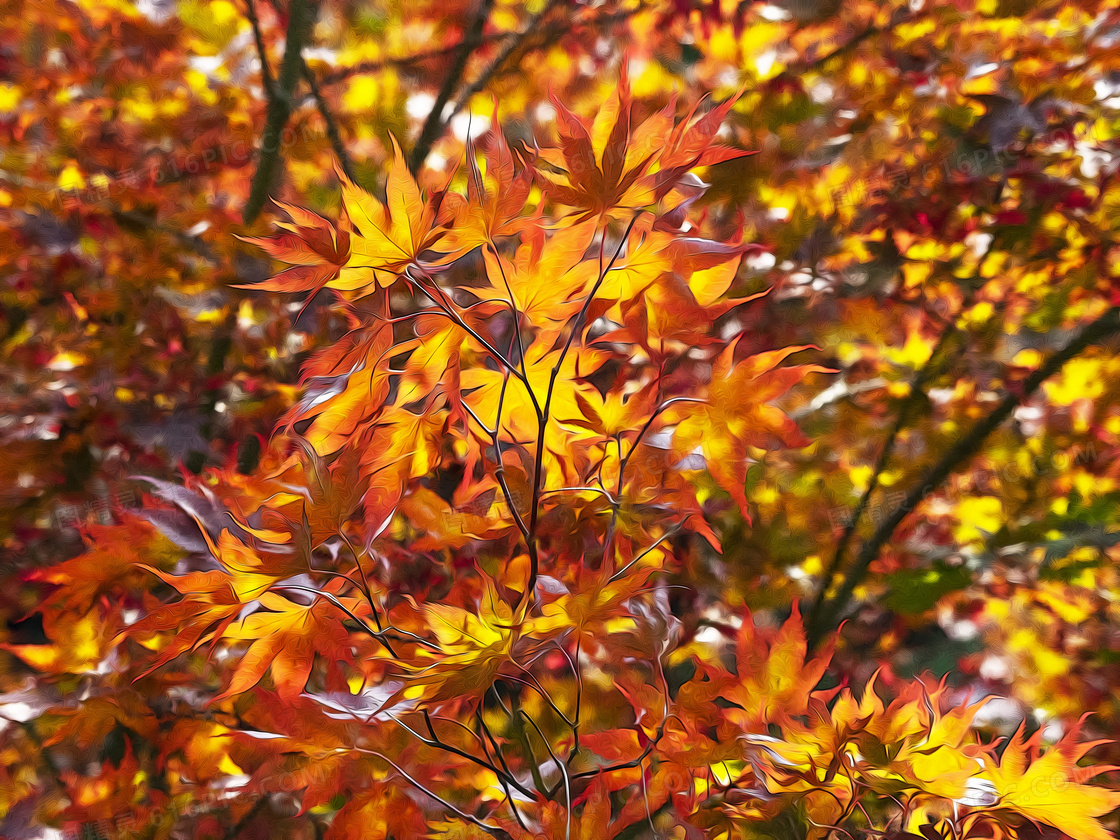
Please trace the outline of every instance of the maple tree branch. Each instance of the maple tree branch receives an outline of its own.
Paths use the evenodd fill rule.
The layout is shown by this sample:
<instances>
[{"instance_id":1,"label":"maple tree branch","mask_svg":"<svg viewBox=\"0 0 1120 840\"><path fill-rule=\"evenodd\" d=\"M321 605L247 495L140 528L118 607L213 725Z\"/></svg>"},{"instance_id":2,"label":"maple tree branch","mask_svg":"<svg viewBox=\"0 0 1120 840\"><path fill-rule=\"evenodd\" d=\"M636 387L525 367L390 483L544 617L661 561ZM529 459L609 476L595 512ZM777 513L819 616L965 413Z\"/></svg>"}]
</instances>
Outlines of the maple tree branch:
<instances>
[{"instance_id":1,"label":"maple tree branch","mask_svg":"<svg viewBox=\"0 0 1120 840\"><path fill-rule=\"evenodd\" d=\"M810 624L821 608L834 579L841 568L847 549L855 535L872 496L879 486L883 474L894 452L899 436L909 421L912 412L920 403L925 396L925 389L940 371L944 360L939 357L950 337L956 333L956 327L951 321L939 338L929 358L919 371L912 384L909 395L898 411L874 466L871 477L837 543L830 562L822 577L820 586L812 604L805 613L805 621Z\"/></svg>"},{"instance_id":2,"label":"maple tree branch","mask_svg":"<svg viewBox=\"0 0 1120 840\"><path fill-rule=\"evenodd\" d=\"M897 413L875 465L867 487L862 494L838 542L829 565L822 576L821 585L804 617L807 623L811 623L818 612L843 562L845 554L870 503L871 497L879 486L883 474L896 447L898 437L910 420L911 414L926 398L925 390L949 360L941 357L951 339L956 338L960 332L955 323L955 319L971 306L975 292L980 286L974 286L971 292L966 292L956 315L951 315L945 319L940 335L929 357L915 377L909 393ZM993 239L977 257L975 278L980 276L981 267L992 251ZM957 352L963 352L964 347L958 347Z\"/></svg>"},{"instance_id":3,"label":"maple tree branch","mask_svg":"<svg viewBox=\"0 0 1120 840\"><path fill-rule=\"evenodd\" d=\"M319 79L320 85L331 86L343 82L355 75L372 74L386 69L404 67L451 55L461 48L462 40L446 46L401 56L394 56L362 62L325 73ZM518 34L510 31L484 34L480 39L480 46L492 42L504 40Z\"/></svg>"},{"instance_id":4,"label":"maple tree branch","mask_svg":"<svg viewBox=\"0 0 1120 840\"><path fill-rule=\"evenodd\" d=\"M267 95L272 96L275 92L274 87L275 83L269 63L260 23L255 6L255 0L246 0L246 15L251 27L261 67L262 84Z\"/></svg>"},{"instance_id":5,"label":"maple tree branch","mask_svg":"<svg viewBox=\"0 0 1120 840\"><path fill-rule=\"evenodd\" d=\"M295 591L314 596L321 597L343 612L360 627L363 631L382 644L386 644L383 639L384 631L376 631L347 607L332 594L324 591L296 584L287 584L272 587L270 591ZM389 649L391 655L393 650Z\"/></svg>"},{"instance_id":6,"label":"maple tree branch","mask_svg":"<svg viewBox=\"0 0 1120 840\"><path fill-rule=\"evenodd\" d=\"M616 496L621 498L621 494L625 471L631 458L656 419L667 409L673 405L684 402L699 403L705 403L704 398L698 398L679 396L666 400L659 404L652 414L639 430L637 435L626 455L620 462L618 485L616 491Z\"/></svg>"},{"instance_id":7,"label":"maple tree branch","mask_svg":"<svg viewBox=\"0 0 1120 840\"><path fill-rule=\"evenodd\" d=\"M683 529L683 525L677 524L668 530L663 534L651 545L634 558L621 569L614 573L607 582L611 583L615 582L619 579L631 568L647 556L660 545L664 541L673 537Z\"/></svg>"},{"instance_id":8,"label":"maple tree branch","mask_svg":"<svg viewBox=\"0 0 1120 840\"><path fill-rule=\"evenodd\" d=\"M648 742L637 758L628 761L571 774L570 779L575 780L594 777L599 775L623 770L639 768L645 760L659 744L660 740L664 737L665 725L668 719L675 715L669 715L660 723L653 739ZM549 798L553 797L559 788L559 782L550 790Z\"/></svg>"},{"instance_id":9,"label":"maple tree branch","mask_svg":"<svg viewBox=\"0 0 1120 840\"><path fill-rule=\"evenodd\" d=\"M481 703L475 711L480 734L478 738L488 759L492 761L491 754L491 748L508 776L512 776L499 747L490 732L483 719ZM527 827L513 799L508 786L504 780L499 776L510 809L522 830L527 831ZM525 795L536 798L526 789ZM490 745L488 747L486 738L489 739Z\"/></svg>"},{"instance_id":10,"label":"maple tree branch","mask_svg":"<svg viewBox=\"0 0 1120 840\"><path fill-rule=\"evenodd\" d=\"M427 710L421 710L431 738L426 738L399 718L393 715L388 715L418 740L427 746L440 749L469 761L493 773L504 785L508 783L524 795L532 797L533 793L528 789L523 787L512 775L505 774L490 762L484 760L440 739L436 733L430 716Z\"/></svg>"},{"instance_id":11,"label":"maple tree branch","mask_svg":"<svg viewBox=\"0 0 1120 840\"><path fill-rule=\"evenodd\" d=\"M521 715L520 704L517 696L511 696L511 708L506 708L493 684L491 688L500 706L509 718L510 724L516 735L528 764L533 783L539 793L547 799L552 799L558 787L550 790L544 781L540 771L540 766L527 734Z\"/></svg>"},{"instance_id":12,"label":"maple tree branch","mask_svg":"<svg viewBox=\"0 0 1120 840\"><path fill-rule=\"evenodd\" d=\"M471 327L464 320L458 313L454 311L453 304L439 285L430 275L426 275L431 282L434 290L438 292L443 301L432 297L424 286L406 270L401 276L432 300L441 312L481 345L493 358L507 369L512 375L528 384L521 372L490 343ZM443 300L447 300L446 305Z\"/></svg>"},{"instance_id":13,"label":"maple tree branch","mask_svg":"<svg viewBox=\"0 0 1120 840\"><path fill-rule=\"evenodd\" d=\"M871 565L902 522L925 498L942 484L957 468L976 454L988 436L1068 362L1092 346L1120 331L1120 307L1113 307L1087 325L1061 349L1052 354L1048 360L1023 381L1019 388L1008 392L993 411L980 421L930 468L922 480L907 495L901 504L878 526L873 534L863 545L852 567L847 573L835 596L826 600L807 628L807 648L813 651L847 607L854 591L867 576Z\"/></svg>"},{"instance_id":14,"label":"maple tree branch","mask_svg":"<svg viewBox=\"0 0 1120 840\"><path fill-rule=\"evenodd\" d=\"M155 219L137 211L113 206L110 211L114 222L125 227L131 226L152 233L170 236L184 248L204 259L212 262L216 260L216 256L213 250L200 236L189 234L162 224ZM139 233L134 229L133 234Z\"/></svg>"},{"instance_id":15,"label":"maple tree branch","mask_svg":"<svg viewBox=\"0 0 1120 840\"><path fill-rule=\"evenodd\" d=\"M354 751L376 757L388 764L399 774L414 787L463 819L469 822L493 837L503 838L509 838L508 834L504 829L489 824L461 810L423 785L385 755L375 750L359 747L352 747Z\"/></svg>"},{"instance_id":16,"label":"maple tree branch","mask_svg":"<svg viewBox=\"0 0 1120 840\"><path fill-rule=\"evenodd\" d=\"M372 595L372 590L370 586L359 556L354 547L343 532L339 529L338 534L349 549L353 557L361 578L361 584L360 588L370 607L378 632L384 633L384 628L380 620L379 612ZM385 646L391 656L397 658L397 653L386 639L380 639L381 643Z\"/></svg>"},{"instance_id":17,"label":"maple tree branch","mask_svg":"<svg viewBox=\"0 0 1120 840\"><path fill-rule=\"evenodd\" d=\"M512 37L474 81L465 87L457 97L451 112L446 119L441 121L443 126L460 113L474 96L483 90L504 67L510 59L525 43L529 38L540 33L540 24L552 11L567 2L567 0L550 0L545 8L530 19L523 30ZM544 42L555 36L546 34Z\"/></svg>"},{"instance_id":18,"label":"maple tree branch","mask_svg":"<svg viewBox=\"0 0 1120 840\"><path fill-rule=\"evenodd\" d=\"M504 404L504 400L509 378L508 373L504 376L499 394L499 398L495 416L495 429L490 429L466 402L462 402L462 406L488 436L495 451L495 476L518 529L528 544L529 532L519 511L516 506L505 475L504 458L499 436L500 432L501 416Z\"/></svg>"},{"instance_id":19,"label":"maple tree branch","mask_svg":"<svg viewBox=\"0 0 1120 840\"><path fill-rule=\"evenodd\" d=\"M807 62L803 61L793 68L793 72L799 74L821 70L828 62L845 54L858 46L865 41L875 36L889 31L890 27L878 27L874 25L869 25L845 42L832 50ZM792 71L786 70L787 75Z\"/></svg>"},{"instance_id":20,"label":"maple tree branch","mask_svg":"<svg viewBox=\"0 0 1120 840\"><path fill-rule=\"evenodd\" d=\"M506 44L501 51L479 75L475 81L465 87L458 97L445 125L465 108L473 97L486 88L494 79L513 71L508 66L512 57L521 49L520 58L537 51L543 50L581 22L567 17L551 21L542 28L542 23L550 11L564 4L568 0L551 0L548 6L534 17L521 32L516 35L514 41ZM598 15L585 22L590 26L601 26L628 19L642 10L644 4L640 3L633 8ZM535 35L537 42L526 45Z\"/></svg>"},{"instance_id":21,"label":"maple tree branch","mask_svg":"<svg viewBox=\"0 0 1120 840\"><path fill-rule=\"evenodd\" d=\"M544 688L534 674L519 663L512 656L508 659L525 674L530 679L522 680L515 676L510 676L509 678L517 681L533 689L546 702L567 726L572 727L573 723L558 706L551 696Z\"/></svg>"},{"instance_id":22,"label":"maple tree branch","mask_svg":"<svg viewBox=\"0 0 1120 840\"><path fill-rule=\"evenodd\" d=\"M897 9L884 26L870 24L843 43L826 53L810 60L803 60L788 67L779 75L785 77L820 71L832 60L845 55L869 39L890 33L903 23L911 23L922 17L926 17L926 14L917 14L909 9Z\"/></svg>"},{"instance_id":23,"label":"maple tree branch","mask_svg":"<svg viewBox=\"0 0 1120 840\"><path fill-rule=\"evenodd\" d=\"M444 128L443 111L459 83L472 53L482 44L483 30L490 16L494 0L479 0L479 6L467 32L457 49L450 69L427 117L408 161L409 168L414 175L421 169L431 150Z\"/></svg>"},{"instance_id":24,"label":"maple tree branch","mask_svg":"<svg viewBox=\"0 0 1120 840\"><path fill-rule=\"evenodd\" d=\"M495 416L495 427L492 433L492 442L495 450L496 466L495 475L502 490L503 495L516 523L517 527L528 544L531 536L522 516L517 508L505 474L504 456L500 440L500 432L501 416L509 379L508 374L504 377L499 394L499 398Z\"/></svg>"},{"instance_id":25,"label":"maple tree branch","mask_svg":"<svg viewBox=\"0 0 1120 840\"><path fill-rule=\"evenodd\" d=\"M539 420L541 415L541 409L535 393L528 383L528 374L525 356L525 349L521 335L521 314L516 305L512 289L504 269L501 256L491 238L487 243L495 257L508 295L508 301L512 317L514 321L513 328L517 341L519 353L519 361L526 389Z\"/></svg>"},{"instance_id":26,"label":"maple tree branch","mask_svg":"<svg viewBox=\"0 0 1120 840\"><path fill-rule=\"evenodd\" d=\"M361 630L385 646L393 656L397 656L386 643L384 639L391 634L402 641L416 643L434 650L438 650L438 646L413 633L390 626L381 631L376 631L343 604L333 595L324 591L296 584L272 586L271 591L278 591L289 590L323 598L343 612L360 626Z\"/></svg>"},{"instance_id":27,"label":"maple tree branch","mask_svg":"<svg viewBox=\"0 0 1120 840\"><path fill-rule=\"evenodd\" d=\"M311 33L317 8L308 0L291 0L289 7L289 22L286 35L284 56L277 81L268 92L269 107L267 111L265 128L262 137L258 167L251 184L250 193L243 212L244 223L248 225L255 221L263 207L280 159L282 132L293 110L291 97L300 76L303 63L302 50Z\"/></svg>"},{"instance_id":28,"label":"maple tree branch","mask_svg":"<svg viewBox=\"0 0 1120 840\"><path fill-rule=\"evenodd\" d=\"M523 709L519 709L519 714L529 722L537 732L548 752L550 757L559 770L566 794L567 806L567 817L568 821L567 832L570 836L571 802L571 781L567 765L559 760L543 732L533 718Z\"/></svg>"},{"instance_id":29,"label":"maple tree branch","mask_svg":"<svg viewBox=\"0 0 1120 840\"><path fill-rule=\"evenodd\" d=\"M566 658L571 668L577 684L576 708L573 720L570 726L573 734L573 747L565 762L570 766L580 749L579 731L582 708L583 686L582 675L578 667L580 640L577 634L575 660L570 656L562 644L557 641L557 647Z\"/></svg>"},{"instance_id":30,"label":"maple tree branch","mask_svg":"<svg viewBox=\"0 0 1120 840\"><path fill-rule=\"evenodd\" d=\"M357 182L352 161L343 143L338 123L325 99L317 82L315 75L301 56L301 75L307 84L316 103L317 108L325 123L326 133L336 157L343 172L351 182Z\"/></svg>"},{"instance_id":31,"label":"maple tree branch","mask_svg":"<svg viewBox=\"0 0 1120 840\"><path fill-rule=\"evenodd\" d=\"M476 709L476 717L485 738L489 740L492 751L508 776L514 778L502 753L500 748L485 721L482 711L482 703ZM533 795L526 788L525 791L526 795Z\"/></svg>"},{"instance_id":32,"label":"maple tree branch","mask_svg":"<svg viewBox=\"0 0 1120 840\"><path fill-rule=\"evenodd\" d=\"M605 241L605 229L600 245L600 268L599 275L574 320L561 353L551 371L543 409L539 417L534 469L534 476L529 525L530 545L529 550L530 566L527 586L521 600L532 598L539 572L539 555L536 537L543 478L543 463L546 428L549 420L551 405L559 373L577 334L581 332L583 324L592 301L626 245L629 235L642 212L637 212L630 220L608 265L602 268L602 252Z\"/></svg>"},{"instance_id":33,"label":"maple tree branch","mask_svg":"<svg viewBox=\"0 0 1120 840\"><path fill-rule=\"evenodd\" d=\"M356 75L373 74L389 69L407 67L454 54L461 48L463 41L459 40L453 44L409 54L365 61L346 67L338 68L325 73L318 78L319 85L332 86L343 82ZM511 31L484 33L479 40L479 46L504 41L508 39L520 37L522 33ZM630 10L624 10L602 15L591 22L597 24L606 24L632 17L641 7ZM554 25L548 32L556 32Z\"/></svg>"}]
</instances>

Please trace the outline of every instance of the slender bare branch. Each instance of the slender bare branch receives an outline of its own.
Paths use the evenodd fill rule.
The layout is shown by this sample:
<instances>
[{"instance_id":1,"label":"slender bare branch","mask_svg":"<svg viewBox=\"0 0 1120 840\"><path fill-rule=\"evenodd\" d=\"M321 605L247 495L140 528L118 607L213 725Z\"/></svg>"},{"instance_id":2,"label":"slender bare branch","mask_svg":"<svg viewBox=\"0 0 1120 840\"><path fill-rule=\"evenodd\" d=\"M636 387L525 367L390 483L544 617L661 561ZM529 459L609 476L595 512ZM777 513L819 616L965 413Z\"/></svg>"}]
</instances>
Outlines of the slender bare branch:
<instances>
[{"instance_id":1,"label":"slender bare branch","mask_svg":"<svg viewBox=\"0 0 1120 840\"><path fill-rule=\"evenodd\" d=\"M314 73L301 56L301 75L307 84L316 103L317 108L325 123L326 133L336 157L343 172L349 180L356 183L357 181L352 161L344 145L338 123L322 93Z\"/></svg>"},{"instance_id":2,"label":"slender bare branch","mask_svg":"<svg viewBox=\"0 0 1120 840\"><path fill-rule=\"evenodd\" d=\"M444 128L443 111L459 84L471 55L482 43L483 30L489 18L493 5L493 0L479 0L478 8L462 41L455 52L452 65L438 93L409 158L409 168L414 174L420 170Z\"/></svg>"},{"instance_id":3,"label":"slender bare branch","mask_svg":"<svg viewBox=\"0 0 1120 840\"><path fill-rule=\"evenodd\" d=\"M488 824L461 810L426 787L401 768L400 766L383 754L377 751L359 747L352 747L354 751L376 757L388 764L401 776L419 791L423 793L460 817L474 825L492 836L500 838L509 838L508 833L502 828Z\"/></svg>"},{"instance_id":4,"label":"slender bare branch","mask_svg":"<svg viewBox=\"0 0 1120 840\"><path fill-rule=\"evenodd\" d=\"M980 421L929 469L923 479L907 495L901 504L881 522L873 534L863 545L852 568L848 571L835 596L825 601L808 628L808 646L814 649L847 608L853 592L865 579L871 565L902 522L921 502L961 466L975 455L989 435L1007 419L1015 409L1031 397L1047 379L1059 372L1065 364L1091 346L1120 332L1120 307L1113 307L1087 325L1063 348L1055 353L1017 388L1008 392L993 411Z\"/></svg>"},{"instance_id":5,"label":"slender bare branch","mask_svg":"<svg viewBox=\"0 0 1120 840\"><path fill-rule=\"evenodd\" d=\"M261 67L261 78L266 95L273 96L275 82L270 67L259 18L256 11L255 0L246 0L246 16L250 23Z\"/></svg>"},{"instance_id":6,"label":"slender bare branch","mask_svg":"<svg viewBox=\"0 0 1120 840\"><path fill-rule=\"evenodd\" d=\"M915 408L925 397L925 390L943 368L942 351L951 336L957 335L955 326L951 322L941 334L931 356L918 372L911 387L910 393L898 411L874 466L871 477L837 543L830 561L822 576L820 586L812 604L805 612L806 621L810 622L819 610L837 574L841 569L846 552L870 503L870 499L878 488L883 474L894 452L900 434L909 422Z\"/></svg>"},{"instance_id":7,"label":"slender bare branch","mask_svg":"<svg viewBox=\"0 0 1120 840\"><path fill-rule=\"evenodd\" d=\"M498 53L471 84L466 85L457 98L450 114L442 122L443 127L460 113L475 95L484 90L493 78L502 71L513 56L524 47L531 37L542 35L541 26L544 20L553 10L566 4L569 0L551 0L542 11L530 18L524 29L508 40ZM550 27L551 31L543 33L544 37L537 49L541 48L560 34L563 30L556 27Z\"/></svg>"},{"instance_id":8,"label":"slender bare branch","mask_svg":"<svg viewBox=\"0 0 1120 840\"><path fill-rule=\"evenodd\" d=\"M267 91L269 103L264 131L262 137L258 166L243 213L245 225L255 221L264 205L280 160L282 132L292 112L292 95L300 76L303 64L302 50L310 35L316 14L316 6L308 0L291 0L289 7L289 22L286 35L285 52L277 82Z\"/></svg>"},{"instance_id":9,"label":"slender bare branch","mask_svg":"<svg viewBox=\"0 0 1120 840\"><path fill-rule=\"evenodd\" d=\"M319 83L324 86L336 85L355 75L372 74L388 69L407 67L451 55L461 48L462 40L446 46L401 56L394 56L362 62L325 73L319 78ZM480 40L480 45L513 37L518 33L508 31L484 34Z\"/></svg>"},{"instance_id":10,"label":"slender bare branch","mask_svg":"<svg viewBox=\"0 0 1120 840\"><path fill-rule=\"evenodd\" d=\"M630 233L640 216L640 212L634 215L627 226L609 263L603 268L602 241L600 248L600 270L597 278L573 322L565 343L551 371L543 407L539 420L534 466L533 492L530 507L530 519L528 527L530 538L529 556L530 566L527 585L522 597L524 603L532 599L539 571L539 552L536 535L544 473L543 464L546 428L549 421L551 405L560 371L577 334L581 333L590 306L607 275L613 268L628 240Z\"/></svg>"}]
</instances>

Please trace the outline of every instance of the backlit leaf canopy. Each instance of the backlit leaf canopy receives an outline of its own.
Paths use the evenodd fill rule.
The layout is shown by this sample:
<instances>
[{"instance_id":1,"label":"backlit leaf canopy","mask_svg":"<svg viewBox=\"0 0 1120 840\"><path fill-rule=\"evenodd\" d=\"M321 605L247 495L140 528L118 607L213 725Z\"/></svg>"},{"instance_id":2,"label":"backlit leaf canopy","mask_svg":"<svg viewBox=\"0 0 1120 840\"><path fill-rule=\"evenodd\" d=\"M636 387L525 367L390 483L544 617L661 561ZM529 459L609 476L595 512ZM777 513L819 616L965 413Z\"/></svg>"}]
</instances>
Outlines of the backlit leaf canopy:
<instances>
[{"instance_id":1,"label":"backlit leaf canopy","mask_svg":"<svg viewBox=\"0 0 1120 840\"><path fill-rule=\"evenodd\" d=\"M0 12L0 442L0 539L0 837L662 838L1107 839L1116 827L1117 637L1117 195L1120 15L1110 2L511 2L192 0L146 3L16 2Z\"/></svg>"}]
</instances>

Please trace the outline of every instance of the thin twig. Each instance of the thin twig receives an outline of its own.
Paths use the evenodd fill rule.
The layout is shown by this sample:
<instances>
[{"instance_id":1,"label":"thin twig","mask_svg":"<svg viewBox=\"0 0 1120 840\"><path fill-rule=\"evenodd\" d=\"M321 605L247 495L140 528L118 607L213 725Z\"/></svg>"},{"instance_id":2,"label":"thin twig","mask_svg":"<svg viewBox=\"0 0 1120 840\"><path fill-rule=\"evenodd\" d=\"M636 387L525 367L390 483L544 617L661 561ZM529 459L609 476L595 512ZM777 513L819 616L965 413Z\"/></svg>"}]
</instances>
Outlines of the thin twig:
<instances>
[{"instance_id":1,"label":"thin twig","mask_svg":"<svg viewBox=\"0 0 1120 840\"><path fill-rule=\"evenodd\" d=\"M246 16L250 23L261 66L261 73L263 88L270 98L275 92L275 82L272 74L262 33L260 22L256 11L255 0L246 0Z\"/></svg>"},{"instance_id":2,"label":"thin twig","mask_svg":"<svg viewBox=\"0 0 1120 840\"><path fill-rule=\"evenodd\" d=\"M527 603L532 599L539 571L539 551L536 537L543 478L543 465L545 437L555 387L560 371L577 334L581 332L592 301L626 245L630 234L641 213L639 212L630 220L610 261L604 269L602 264L605 229L600 246L600 268L598 276L573 322L564 346L550 373L549 381L542 411L539 420L534 466L533 490L530 508L529 535L529 553L530 565L527 585L520 601Z\"/></svg>"},{"instance_id":3,"label":"thin twig","mask_svg":"<svg viewBox=\"0 0 1120 840\"><path fill-rule=\"evenodd\" d=\"M319 80L320 85L330 86L340 83L355 75L370 74L384 70L410 66L434 59L445 57L454 53L461 48L462 40L446 46L401 56L394 56L362 62L325 73ZM496 33L488 33L480 39L480 45L513 37L518 33L508 31Z\"/></svg>"},{"instance_id":4,"label":"thin twig","mask_svg":"<svg viewBox=\"0 0 1120 840\"><path fill-rule=\"evenodd\" d=\"M667 531L652 544L611 576L608 582L612 583L618 580L631 568L647 556L663 542L668 539L674 536L682 530L683 526L678 524Z\"/></svg>"},{"instance_id":5,"label":"thin twig","mask_svg":"<svg viewBox=\"0 0 1120 840\"><path fill-rule=\"evenodd\" d=\"M389 717L425 745L433 748L437 748L467 760L491 772L504 784L508 783L527 796L533 796L529 790L520 785L512 775L508 776L491 763L443 741L436 734L429 715L425 710L423 715L431 737L426 738L399 718L390 714Z\"/></svg>"},{"instance_id":6,"label":"thin twig","mask_svg":"<svg viewBox=\"0 0 1120 840\"><path fill-rule=\"evenodd\" d=\"M522 48L527 40L536 35L541 35L541 24L545 17L569 0L550 0L544 9L529 20L523 30L507 41L491 62L483 69L475 80L464 88L458 96L450 114L442 121L444 126L462 111L474 96L486 88L492 79L503 70L506 64L517 51ZM550 40L560 34L560 30L554 33L546 33L541 45L535 48L539 49Z\"/></svg>"},{"instance_id":7,"label":"thin twig","mask_svg":"<svg viewBox=\"0 0 1120 840\"><path fill-rule=\"evenodd\" d=\"M352 747L354 751L376 757L388 764L399 774L414 787L463 819L469 822L492 836L504 838L509 836L507 832L499 827L490 825L461 810L426 787L410 775L388 757L377 751L359 747Z\"/></svg>"},{"instance_id":8,"label":"thin twig","mask_svg":"<svg viewBox=\"0 0 1120 840\"><path fill-rule=\"evenodd\" d=\"M438 292L442 300L432 297L428 289L419 282L407 269L402 276L426 296L430 297L442 314L446 316L475 340L499 363L509 371L514 377L525 381L522 372L518 369L473 328L468 325L458 312L454 310L452 303L444 291L430 275L426 275L431 282L433 290Z\"/></svg>"},{"instance_id":9,"label":"thin twig","mask_svg":"<svg viewBox=\"0 0 1120 840\"><path fill-rule=\"evenodd\" d=\"M571 782L567 765L561 762L555 754L548 740L533 718L522 709L520 713L535 729L544 744L549 755L561 774L566 796L566 828L565 839L569 840L571 829L571 810L572 806L571 791Z\"/></svg>"},{"instance_id":10,"label":"thin twig","mask_svg":"<svg viewBox=\"0 0 1120 840\"><path fill-rule=\"evenodd\" d=\"M489 18L494 0L479 0L478 10L471 22L470 27L456 51L452 65L436 97L409 158L409 168L414 174L421 169L431 150L444 128L443 110L458 86L471 55L482 43L483 30Z\"/></svg>"},{"instance_id":11,"label":"thin twig","mask_svg":"<svg viewBox=\"0 0 1120 840\"><path fill-rule=\"evenodd\" d=\"M517 70L517 63L511 60L515 55L519 61L532 53L544 50L570 31L581 25L600 27L628 19L643 11L644 3L640 2L632 8L598 15L584 21L580 21L568 16L543 22L550 9L562 5L565 0L553 0L548 7L536 16L516 38L516 43L508 43L489 65L481 72L476 80L463 89L444 125L469 105L471 99L496 79Z\"/></svg>"},{"instance_id":12,"label":"thin twig","mask_svg":"<svg viewBox=\"0 0 1120 840\"><path fill-rule=\"evenodd\" d=\"M325 123L326 133L336 157L343 172L352 183L357 181L352 161L343 143L338 123L323 96L315 75L301 56L301 75L307 84L316 103L317 108Z\"/></svg>"}]
</instances>

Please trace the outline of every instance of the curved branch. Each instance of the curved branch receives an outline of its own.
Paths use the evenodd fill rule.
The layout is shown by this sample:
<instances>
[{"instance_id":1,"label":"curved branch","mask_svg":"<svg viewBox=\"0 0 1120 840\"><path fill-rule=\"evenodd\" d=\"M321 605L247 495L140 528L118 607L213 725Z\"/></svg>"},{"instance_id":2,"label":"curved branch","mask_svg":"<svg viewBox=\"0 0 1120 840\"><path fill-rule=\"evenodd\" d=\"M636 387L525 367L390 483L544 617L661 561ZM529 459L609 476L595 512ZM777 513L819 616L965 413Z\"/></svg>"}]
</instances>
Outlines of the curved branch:
<instances>
[{"instance_id":1,"label":"curved branch","mask_svg":"<svg viewBox=\"0 0 1120 840\"><path fill-rule=\"evenodd\" d=\"M326 134L341 168L350 181L357 182L353 165L342 139L339 126L321 90L314 73L301 57L301 74L309 88L325 124Z\"/></svg>"},{"instance_id":2,"label":"curved branch","mask_svg":"<svg viewBox=\"0 0 1120 840\"><path fill-rule=\"evenodd\" d=\"M956 335L955 325L950 323L942 333L928 360L915 377L909 394L898 411L874 466L868 485L860 497L836 545L832 558L821 579L821 583L812 604L805 613L806 621L811 623L819 612L836 575L841 569L845 555L868 507L872 496L878 488L883 474L894 452L900 434L907 425L914 410L925 396L925 389L940 372L944 360L940 357L950 337Z\"/></svg>"},{"instance_id":3,"label":"curved branch","mask_svg":"<svg viewBox=\"0 0 1120 840\"><path fill-rule=\"evenodd\" d=\"M464 88L458 96L451 112L446 120L442 120L442 125L445 125L462 111L473 97L484 89L496 75L501 72L514 54L521 49L529 38L540 33L543 20L551 11L566 2L566 0L550 0L543 10L530 19L523 30L519 32L506 43L490 63L484 68L476 79ZM546 33L545 43L560 33L553 26L551 31Z\"/></svg>"},{"instance_id":4,"label":"curved branch","mask_svg":"<svg viewBox=\"0 0 1120 840\"><path fill-rule=\"evenodd\" d=\"M479 7L470 27L456 51L454 61L426 119L414 148L409 158L409 168L415 174L423 165L444 127L443 112L445 107L458 86L471 55L482 43L483 30L490 15L494 0L479 0Z\"/></svg>"},{"instance_id":5,"label":"curved branch","mask_svg":"<svg viewBox=\"0 0 1120 840\"><path fill-rule=\"evenodd\" d=\"M282 132L292 112L292 95L300 76L303 65L302 50L310 35L317 8L308 0L291 0L289 7L289 22L286 35L285 51L278 79L267 92L269 101L265 127L262 137L258 167L252 182L250 194L243 212L244 223L248 225L255 221L263 207L280 159Z\"/></svg>"},{"instance_id":6,"label":"curved branch","mask_svg":"<svg viewBox=\"0 0 1120 840\"><path fill-rule=\"evenodd\" d=\"M926 474L923 480L909 492L904 500L877 528L874 533L863 545L854 563L834 597L825 601L807 629L807 642L810 650L815 648L847 607L854 591L866 577L871 565L902 522L926 497L936 489L959 467L977 453L989 435L1069 361L1096 344L1120 331L1120 307L1112 307L1097 319L1087 325L1063 348L1055 353L1022 383L1019 389L1007 393L996 408L986 417L975 424Z\"/></svg>"},{"instance_id":7,"label":"curved branch","mask_svg":"<svg viewBox=\"0 0 1120 840\"><path fill-rule=\"evenodd\" d=\"M409 55L394 56L362 62L346 67L342 67L323 74L318 80L323 87L338 84L355 75L371 74L392 68L407 67L437 58L445 57L454 53L461 48L462 40L447 46L414 53ZM480 38L480 44L503 40L516 35L518 33L508 31L484 35Z\"/></svg>"}]
</instances>

